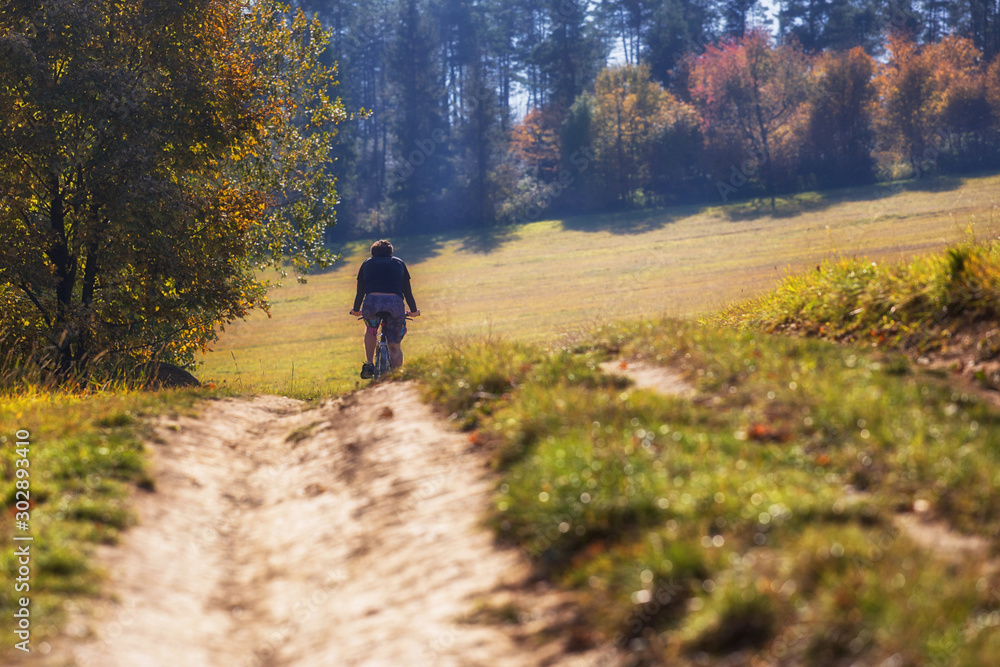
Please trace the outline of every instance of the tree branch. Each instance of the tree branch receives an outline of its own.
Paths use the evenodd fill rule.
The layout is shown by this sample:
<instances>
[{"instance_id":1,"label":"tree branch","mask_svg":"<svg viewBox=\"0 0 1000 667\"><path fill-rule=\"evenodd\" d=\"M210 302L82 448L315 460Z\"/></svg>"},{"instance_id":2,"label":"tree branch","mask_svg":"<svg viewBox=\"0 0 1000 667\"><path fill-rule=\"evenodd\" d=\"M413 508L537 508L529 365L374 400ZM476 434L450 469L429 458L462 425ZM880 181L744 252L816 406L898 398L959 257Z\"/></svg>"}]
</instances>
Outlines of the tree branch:
<instances>
[{"instance_id":1,"label":"tree branch","mask_svg":"<svg viewBox=\"0 0 1000 667\"><path fill-rule=\"evenodd\" d=\"M26 295L39 311L42 316L45 320L46 326L51 330L53 326L53 320L52 318L36 297L30 288L25 282L21 281L18 286Z\"/></svg>"}]
</instances>

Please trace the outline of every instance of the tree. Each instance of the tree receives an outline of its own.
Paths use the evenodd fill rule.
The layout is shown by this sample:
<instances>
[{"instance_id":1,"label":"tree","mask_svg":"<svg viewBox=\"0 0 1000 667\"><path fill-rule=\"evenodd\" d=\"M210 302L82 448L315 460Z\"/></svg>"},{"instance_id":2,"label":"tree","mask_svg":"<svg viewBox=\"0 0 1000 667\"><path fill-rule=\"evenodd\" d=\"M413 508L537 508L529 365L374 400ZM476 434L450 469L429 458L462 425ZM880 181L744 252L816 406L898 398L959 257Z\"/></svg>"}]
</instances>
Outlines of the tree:
<instances>
[{"instance_id":1,"label":"tree","mask_svg":"<svg viewBox=\"0 0 1000 667\"><path fill-rule=\"evenodd\" d=\"M684 68L688 56L702 53L705 46L713 42L717 35L713 26L719 22L713 8L714 0L664 0L654 11L645 39L643 61L649 65L653 79L670 88L677 94L684 96L687 92L685 72L677 72Z\"/></svg>"},{"instance_id":2,"label":"tree","mask_svg":"<svg viewBox=\"0 0 1000 667\"><path fill-rule=\"evenodd\" d=\"M927 112L945 140L947 151L942 157L954 168L963 169L983 166L988 162L996 164L996 143L992 131L992 121L985 64L982 53L970 38L948 36L936 44L927 45L923 56L930 64L931 94Z\"/></svg>"},{"instance_id":3,"label":"tree","mask_svg":"<svg viewBox=\"0 0 1000 667\"><path fill-rule=\"evenodd\" d=\"M639 189L648 189L654 180L653 165L658 155L658 150L675 134L687 134L696 124L694 110L682 103L651 79L648 66L622 66L603 69L595 85L592 133L597 167L605 176L617 201L627 206L634 204L634 196Z\"/></svg>"},{"instance_id":4,"label":"tree","mask_svg":"<svg viewBox=\"0 0 1000 667\"><path fill-rule=\"evenodd\" d=\"M442 79L439 75L437 41L423 4L415 0L404 0L388 59L389 75L394 91L391 101L392 108L387 110L390 100L385 100L383 109L391 119L391 130L396 140L392 181L390 185L392 197L397 207L393 222L417 226L432 219L439 184L447 181L443 174L448 165L446 154L448 131Z\"/></svg>"},{"instance_id":5,"label":"tree","mask_svg":"<svg viewBox=\"0 0 1000 667\"><path fill-rule=\"evenodd\" d=\"M745 153L763 163L766 189L774 209L776 184L775 151L788 143L788 135L795 130L810 92L807 58L800 50L790 45L774 46L769 35L758 29L737 40L727 40L716 46L711 46L693 62L691 74L692 97L701 108L706 137L711 141L726 143L738 142Z\"/></svg>"},{"instance_id":6,"label":"tree","mask_svg":"<svg viewBox=\"0 0 1000 667\"><path fill-rule=\"evenodd\" d=\"M884 150L908 161L917 161L932 144L933 125L926 112L931 94L931 78L930 65L926 58L922 57L918 45L911 39L898 32L889 37L887 48L889 55L888 61L880 70L876 83L879 91L880 103L877 120L880 142Z\"/></svg>"},{"instance_id":7,"label":"tree","mask_svg":"<svg viewBox=\"0 0 1000 667\"><path fill-rule=\"evenodd\" d=\"M820 57L814 68L816 92L809 106L809 125L808 130L810 161L808 168L825 185L844 185L870 182L874 177L874 162L872 154L875 142L874 127L874 113L876 102L876 89L874 84L875 62L860 46L848 52L827 52Z\"/></svg>"},{"instance_id":8,"label":"tree","mask_svg":"<svg viewBox=\"0 0 1000 667\"><path fill-rule=\"evenodd\" d=\"M962 0L957 2L939 3L947 5L949 14L948 22L959 35L969 37L977 48L982 51L986 59L991 60L1000 52L1000 0Z\"/></svg>"},{"instance_id":9,"label":"tree","mask_svg":"<svg viewBox=\"0 0 1000 667\"><path fill-rule=\"evenodd\" d=\"M559 153L561 172L569 173L573 179L565 186L568 193L564 203L567 209L579 211L600 207L610 200L607 191L607 182L597 176L592 164L595 150L594 121L596 104L593 94L585 93L577 98L564 121L559 133Z\"/></svg>"},{"instance_id":10,"label":"tree","mask_svg":"<svg viewBox=\"0 0 1000 667\"><path fill-rule=\"evenodd\" d=\"M750 11L758 4L758 0L722 0L721 5L721 11L724 22L726 35L732 37L741 37L747 32L747 17Z\"/></svg>"},{"instance_id":11,"label":"tree","mask_svg":"<svg viewBox=\"0 0 1000 667\"><path fill-rule=\"evenodd\" d=\"M646 34L656 3L642 0L602 0L601 7L605 24L611 26L610 31L617 32L622 54L627 65L639 65L641 52L644 47Z\"/></svg>"},{"instance_id":12,"label":"tree","mask_svg":"<svg viewBox=\"0 0 1000 667\"><path fill-rule=\"evenodd\" d=\"M544 109L532 109L511 131L510 152L525 165L537 173L538 178L552 179L559 172L560 162L559 130L561 120L550 106Z\"/></svg>"},{"instance_id":13,"label":"tree","mask_svg":"<svg viewBox=\"0 0 1000 667\"><path fill-rule=\"evenodd\" d=\"M880 100L877 123L881 144L891 159L908 163L915 174L930 166L943 164L958 168L978 166L995 160L996 139L993 129L993 117L989 99L991 85L982 55L969 38L949 36L938 43L921 46L904 36L892 35L887 49L891 55L876 79Z\"/></svg>"},{"instance_id":14,"label":"tree","mask_svg":"<svg viewBox=\"0 0 1000 667\"><path fill-rule=\"evenodd\" d=\"M321 174L334 125L343 119L343 109L327 95L334 73L316 64L324 36L301 15L290 21L275 3L257 2L252 7L221 0L191 0L173 3L141 3L16 0L0 6L0 236L0 324L24 351L49 344L61 373L84 366L101 352L116 360L192 362L194 352L216 338L216 326L244 317L252 308L266 308L266 287L255 275L254 268L290 259L299 267L332 260L321 244L323 227L332 222L335 192Z\"/></svg>"},{"instance_id":15,"label":"tree","mask_svg":"<svg viewBox=\"0 0 1000 667\"><path fill-rule=\"evenodd\" d=\"M923 13L916 5L924 0L887 0L876 4L879 15L879 22L884 33L906 35L915 38L923 31Z\"/></svg>"},{"instance_id":16,"label":"tree","mask_svg":"<svg viewBox=\"0 0 1000 667\"><path fill-rule=\"evenodd\" d=\"M793 37L800 43L806 52L820 52L828 49L847 50L856 46L874 47L880 34L876 3L869 0L781 0L779 18L781 33L784 37Z\"/></svg>"},{"instance_id":17,"label":"tree","mask_svg":"<svg viewBox=\"0 0 1000 667\"><path fill-rule=\"evenodd\" d=\"M577 97L592 85L607 56L607 49L600 32L594 24L587 0L545 0L548 14L547 34L532 55L532 60L537 64L545 79L547 96L544 102L557 108L564 116Z\"/></svg>"},{"instance_id":18,"label":"tree","mask_svg":"<svg viewBox=\"0 0 1000 667\"><path fill-rule=\"evenodd\" d=\"M1000 135L1000 56L996 56L988 66L984 80L987 100L990 106L994 132Z\"/></svg>"}]
</instances>

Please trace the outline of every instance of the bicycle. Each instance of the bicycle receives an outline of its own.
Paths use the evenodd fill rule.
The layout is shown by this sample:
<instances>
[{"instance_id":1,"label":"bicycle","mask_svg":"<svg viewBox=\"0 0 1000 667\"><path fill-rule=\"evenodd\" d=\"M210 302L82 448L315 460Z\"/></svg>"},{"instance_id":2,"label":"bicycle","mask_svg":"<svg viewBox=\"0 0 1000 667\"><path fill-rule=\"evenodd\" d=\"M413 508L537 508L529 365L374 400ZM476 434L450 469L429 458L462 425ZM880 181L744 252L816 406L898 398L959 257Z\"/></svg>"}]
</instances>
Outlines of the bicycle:
<instances>
[{"instance_id":1,"label":"bicycle","mask_svg":"<svg viewBox=\"0 0 1000 667\"><path fill-rule=\"evenodd\" d=\"M373 321L374 328L378 331L379 337L372 363L374 367L374 376L371 378L373 382L379 379L381 376L389 374L393 369L385 329L385 322L391 317L391 313L384 311L377 312ZM413 317L408 314L405 316L405 320L412 321ZM359 320L366 320L362 316Z\"/></svg>"},{"instance_id":2,"label":"bicycle","mask_svg":"<svg viewBox=\"0 0 1000 667\"><path fill-rule=\"evenodd\" d=\"M375 327L379 332L379 338L375 354L373 358L374 374L373 381L376 381L381 375L386 375L392 371L392 366L385 329L385 323L391 314L385 311L379 311L376 315L376 323Z\"/></svg>"}]
</instances>

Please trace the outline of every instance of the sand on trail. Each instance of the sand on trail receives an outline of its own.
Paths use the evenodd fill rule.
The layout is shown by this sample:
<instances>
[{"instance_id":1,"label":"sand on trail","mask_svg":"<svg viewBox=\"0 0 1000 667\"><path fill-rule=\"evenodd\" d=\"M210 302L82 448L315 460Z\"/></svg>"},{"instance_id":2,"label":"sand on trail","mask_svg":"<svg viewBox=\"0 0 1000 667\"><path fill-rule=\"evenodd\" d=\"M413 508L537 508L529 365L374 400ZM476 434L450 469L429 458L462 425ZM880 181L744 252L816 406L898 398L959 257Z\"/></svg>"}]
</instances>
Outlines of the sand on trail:
<instances>
[{"instance_id":1,"label":"sand on trail","mask_svg":"<svg viewBox=\"0 0 1000 667\"><path fill-rule=\"evenodd\" d=\"M570 653L566 642L578 625L574 606L566 594L525 586L530 569L517 551L498 547L482 521L496 477L486 466L486 457L421 403L413 384L387 383L314 407L280 396L206 401L197 415L160 420L151 450L155 492L137 492L138 525L126 532L119 546L103 548L99 560L108 573L108 597L78 614L40 662L55 665L144 666L203 666L497 665L615 665L615 652L604 645ZM472 622L491 609L518 616L519 623L495 621Z\"/></svg>"}]
</instances>

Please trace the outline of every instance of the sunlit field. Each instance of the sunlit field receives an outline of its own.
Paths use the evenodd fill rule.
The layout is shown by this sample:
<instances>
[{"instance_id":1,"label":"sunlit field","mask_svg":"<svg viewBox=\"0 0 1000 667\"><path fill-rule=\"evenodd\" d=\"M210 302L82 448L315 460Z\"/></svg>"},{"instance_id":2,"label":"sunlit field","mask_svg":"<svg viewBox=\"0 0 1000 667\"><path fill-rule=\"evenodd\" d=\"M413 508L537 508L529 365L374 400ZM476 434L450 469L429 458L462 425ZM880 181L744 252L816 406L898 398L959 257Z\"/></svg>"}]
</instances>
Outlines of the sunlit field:
<instances>
[{"instance_id":1,"label":"sunlit field","mask_svg":"<svg viewBox=\"0 0 1000 667\"><path fill-rule=\"evenodd\" d=\"M591 328L597 323L642 315L686 317L710 312L771 287L790 272L802 271L831 256L863 256L879 262L900 260L969 236L988 237L996 227L1000 175L963 179L938 179L803 195L779 201L774 215L765 203L742 203L709 207L682 207L643 212L542 221L507 230L495 235L459 234L440 236L392 237L397 254L410 265L416 299L424 315L412 324L403 349L408 355L429 353L441 344L470 335L499 334L518 340L541 342ZM343 391L355 386L362 356L362 325L347 314L353 303L357 266L367 255L367 241L336 249L343 255L338 266L299 285L290 275L272 295L271 319L262 313L228 327L196 372L202 380L237 388L300 394Z\"/></svg>"}]
</instances>

